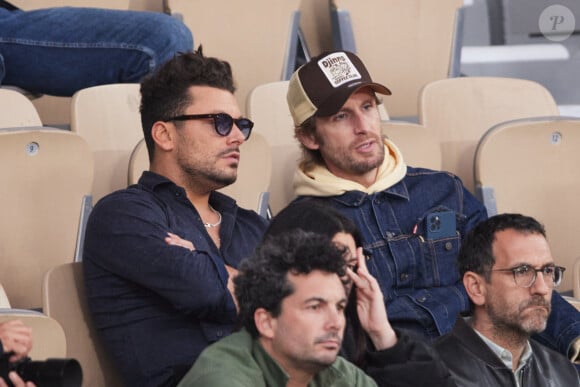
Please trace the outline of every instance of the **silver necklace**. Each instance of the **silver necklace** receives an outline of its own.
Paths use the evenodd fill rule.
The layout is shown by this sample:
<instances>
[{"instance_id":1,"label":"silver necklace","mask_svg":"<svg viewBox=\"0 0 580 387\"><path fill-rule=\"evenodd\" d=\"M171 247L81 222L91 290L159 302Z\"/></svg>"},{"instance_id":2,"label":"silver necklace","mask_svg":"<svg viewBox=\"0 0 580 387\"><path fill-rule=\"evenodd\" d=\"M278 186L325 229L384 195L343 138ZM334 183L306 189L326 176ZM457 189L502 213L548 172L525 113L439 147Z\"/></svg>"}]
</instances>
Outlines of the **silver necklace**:
<instances>
[{"instance_id":1,"label":"silver necklace","mask_svg":"<svg viewBox=\"0 0 580 387\"><path fill-rule=\"evenodd\" d=\"M217 222L213 223L209 223L209 222L203 224L205 228L212 228L216 227L220 225L222 221L222 217L220 212L216 210L210 205L208 203L209 208L216 214L218 215L218 219Z\"/></svg>"}]
</instances>

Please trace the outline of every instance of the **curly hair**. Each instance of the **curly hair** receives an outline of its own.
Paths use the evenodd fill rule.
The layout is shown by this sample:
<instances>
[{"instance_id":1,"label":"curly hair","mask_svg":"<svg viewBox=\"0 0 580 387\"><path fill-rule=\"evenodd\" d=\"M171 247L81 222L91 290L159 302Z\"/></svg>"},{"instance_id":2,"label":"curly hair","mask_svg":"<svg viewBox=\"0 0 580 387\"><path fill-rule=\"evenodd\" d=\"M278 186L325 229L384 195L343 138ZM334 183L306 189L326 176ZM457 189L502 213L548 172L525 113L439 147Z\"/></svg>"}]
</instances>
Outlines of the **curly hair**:
<instances>
[{"instance_id":1,"label":"curly hair","mask_svg":"<svg viewBox=\"0 0 580 387\"><path fill-rule=\"evenodd\" d=\"M239 273L234 279L235 295L239 305L239 323L248 330L253 337L258 337L259 333L254 322L255 311L259 308L263 308L275 317L280 315L282 302L284 298L292 294L294 290L286 274L307 274L315 270L336 274L341 277L345 275L344 249L340 248L334 244L325 236L297 229L293 229L284 234L266 237L251 257L243 260L239 268Z\"/></svg>"},{"instance_id":2,"label":"curly hair","mask_svg":"<svg viewBox=\"0 0 580 387\"><path fill-rule=\"evenodd\" d=\"M457 258L457 265L462 277L467 271L471 271L481 275L489 282L491 269L495 263L495 259L492 249L496 234L501 231L512 229L524 234L536 234L541 235L545 238L546 236L545 227L532 217L516 214L505 213L491 217L480 223L470 231L464 239Z\"/></svg>"},{"instance_id":3,"label":"curly hair","mask_svg":"<svg viewBox=\"0 0 580 387\"><path fill-rule=\"evenodd\" d=\"M154 154L154 143L151 133L154 123L158 121L165 121L172 117L182 114L192 102L188 89L192 86L209 86L235 93L235 87L231 67L229 63L216 58L204 57L201 45L197 51L178 54L164 64L154 72L142 79L140 88L141 96L140 112L141 116L141 121L150 161L152 161Z\"/></svg>"}]
</instances>

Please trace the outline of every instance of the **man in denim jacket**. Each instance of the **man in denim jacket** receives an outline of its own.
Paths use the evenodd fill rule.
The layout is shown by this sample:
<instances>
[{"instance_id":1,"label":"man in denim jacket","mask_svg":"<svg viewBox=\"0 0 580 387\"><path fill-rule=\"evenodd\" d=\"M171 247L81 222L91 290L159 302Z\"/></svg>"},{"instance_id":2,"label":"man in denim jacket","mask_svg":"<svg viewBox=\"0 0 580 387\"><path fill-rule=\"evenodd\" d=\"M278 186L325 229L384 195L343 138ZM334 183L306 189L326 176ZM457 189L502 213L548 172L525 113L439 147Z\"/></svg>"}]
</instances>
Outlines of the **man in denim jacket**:
<instances>
[{"instance_id":1,"label":"man in denim jacket","mask_svg":"<svg viewBox=\"0 0 580 387\"><path fill-rule=\"evenodd\" d=\"M300 197L316 197L329 203L354 220L362 232L365 248L369 255L367 264L371 273L378 280L385 298L389 319L394 327L411 330L432 340L451 330L458 314L469 311L469 301L455 264L461 241L468 231L488 216L484 206L464 188L460 180L450 173L406 166L399 150L391 141L382 137L376 93L391 95L386 87L373 81L361 60L352 53L339 51L324 53L314 58L296 71L290 80L287 100L295 125L295 135L302 145L304 156L294 178L295 192ZM556 293L552 299L553 309L546 331L536 336L543 344L549 344L568 355L573 351L573 345L580 338L580 314Z\"/></svg>"}]
</instances>

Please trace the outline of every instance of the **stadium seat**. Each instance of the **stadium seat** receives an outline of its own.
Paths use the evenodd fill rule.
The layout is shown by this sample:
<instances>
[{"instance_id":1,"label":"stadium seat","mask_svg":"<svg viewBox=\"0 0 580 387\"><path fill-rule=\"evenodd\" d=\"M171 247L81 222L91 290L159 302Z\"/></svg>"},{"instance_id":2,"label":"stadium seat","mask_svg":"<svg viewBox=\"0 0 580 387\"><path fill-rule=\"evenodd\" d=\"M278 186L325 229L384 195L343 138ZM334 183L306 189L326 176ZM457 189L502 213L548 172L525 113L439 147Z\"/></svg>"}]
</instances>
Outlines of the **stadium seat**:
<instances>
[{"instance_id":1,"label":"stadium seat","mask_svg":"<svg viewBox=\"0 0 580 387\"><path fill-rule=\"evenodd\" d=\"M580 161L580 119L575 119L560 117L546 117L543 118L524 119L501 123L487 131L480 141L475 152L474 173L476 185L491 216L497 213L520 213L532 216L545 225L554 258L559 265L569 268L558 291L569 291L573 289L573 267L580 250L578 214L580 214L580 180L578 176Z\"/></svg>"},{"instance_id":2,"label":"stadium seat","mask_svg":"<svg viewBox=\"0 0 580 387\"><path fill-rule=\"evenodd\" d=\"M236 182L219 190L221 192L235 199L240 207L250 209L255 211L261 215L267 217L269 197L268 188L272 172L271 159L271 150L270 146L263 136L258 133L253 132L249 140L243 143L240 149L241 155ZM144 139L140 139L130 156L128 175L128 183L133 184L137 183L143 171L149 170L149 162L147 150Z\"/></svg>"},{"instance_id":3,"label":"stadium seat","mask_svg":"<svg viewBox=\"0 0 580 387\"><path fill-rule=\"evenodd\" d=\"M390 117L400 118L417 117L417 99L421 88L426 84L436 80L458 75L459 68L460 40L455 38L461 36L458 31L460 26L462 0L365 0L333 0L332 21L336 48L343 49L355 52L360 56L375 81L385 84L392 91L393 95L385 99L385 105Z\"/></svg>"},{"instance_id":4,"label":"stadium seat","mask_svg":"<svg viewBox=\"0 0 580 387\"><path fill-rule=\"evenodd\" d=\"M3 286L0 283L0 307L1 309L6 308L11 308L11 307L10 303Z\"/></svg>"},{"instance_id":5,"label":"stadium seat","mask_svg":"<svg viewBox=\"0 0 580 387\"><path fill-rule=\"evenodd\" d=\"M288 88L288 81L278 81L260 85L253 89L248 98L246 105L247 114L255 123L254 132L261 134L268 142L272 150L271 155L272 174L269 185L270 199L270 209L274 215L287 205L294 197L292 182L295 170L301 157L301 152L298 141L294 137L294 124L286 100L286 95Z\"/></svg>"},{"instance_id":6,"label":"stadium seat","mask_svg":"<svg viewBox=\"0 0 580 387\"><path fill-rule=\"evenodd\" d=\"M474 192L473 173L473 164L475 147L483 134L492 126L505 121L530 117L560 115L555 101L547 89L537 83L519 79L487 77L462 77L442 80L429 83L421 90L419 104L419 123L435 131L441 147L442 161L442 169L458 175L469 190Z\"/></svg>"},{"instance_id":7,"label":"stadium seat","mask_svg":"<svg viewBox=\"0 0 580 387\"><path fill-rule=\"evenodd\" d=\"M72 98L71 117L71 131L79 135L86 140L92 151L95 162L95 169L92 194L94 203L107 194L127 186L127 177L126 173L131 153L135 145L143 136L139 110L140 101L139 84L110 84L83 89L75 93Z\"/></svg>"},{"instance_id":8,"label":"stadium seat","mask_svg":"<svg viewBox=\"0 0 580 387\"><path fill-rule=\"evenodd\" d=\"M96 329L93 324L87 307L82 268L82 262L74 262L60 265L49 270L44 278L43 285L43 309L46 314L60 323L67 338L67 356L77 359L83 368L83 386L94 386L119 387L123 386L111 360L107 356L98 336Z\"/></svg>"},{"instance_id":9,"label":"stadium seat","mask_svg":"<svg viewBox=\"0 0 580 387\"><path fill-rule=\"evenodd\" d=\"M0 323L12 320L19 320L32 329L33 341L33 345L29 355L32 360L45 360L49 358L65 358L67 355L67 341L64 330L58 321L42 313L24 309L0 309Z\"/></svg>"},{"instance_id":10,"label":"stadium seat","mask_svg":"<svg viewBox=\"0 0 580 387\"><path fill-rule=\"evenodd\" d=\"M182 16L184 22L193 32L196 43L202 45L204 54L226 60L231 64L237 87L236 93L240 107L244 107L248 93L257 85L269 82L288 79L293 71L296 58L300 13L298 12L300 0L273 1L269 0L235 1L225 0L165 0L171 14Z\"/></svg>"},{"instance_id":11,"label":"stadium seat","mask_svg":"<svg viewBox=\"0 0 580 387\"><path fill-rule=\"evenodd\" d=\"M389 120L390 121L382 121L382 133L388 138L396 144L401 151L406 164L415 167L422 167L437 170L441 170L441 154L438 140L434 132L423 126L409 122Z\"/></svg>"},{"instance_id":12,"label":"stadium seat","mask_svg":"<svg viewBox=\"0 0 580 387\"><path fill-rule=\"evenodd\" d=\"M15 90L8 88L0 88L0 106L2 106L2 113L0 113L0 128L23 127L38 126L42 126L42 122L36 109L30 100L23 94Z\"/></svg>"},{"instance_id":13,"label":"stadium seat","mask_svg":"<svg viewBox=\"0 0 580 387\"><path fill-rule=\"evenodd\" d=\"M80 236L78 232L85 206L86 196L90 194L93 175L93 160L88 144L78 135L62 130L43 127L0 130L0 174L2 181L0 188L0 247L0 282L3 286L13 307L18 308L37 308L41 306L41 284L44 273L50 268L64 262L72 262L78 250Z\"/></svg>"}]
</instances>

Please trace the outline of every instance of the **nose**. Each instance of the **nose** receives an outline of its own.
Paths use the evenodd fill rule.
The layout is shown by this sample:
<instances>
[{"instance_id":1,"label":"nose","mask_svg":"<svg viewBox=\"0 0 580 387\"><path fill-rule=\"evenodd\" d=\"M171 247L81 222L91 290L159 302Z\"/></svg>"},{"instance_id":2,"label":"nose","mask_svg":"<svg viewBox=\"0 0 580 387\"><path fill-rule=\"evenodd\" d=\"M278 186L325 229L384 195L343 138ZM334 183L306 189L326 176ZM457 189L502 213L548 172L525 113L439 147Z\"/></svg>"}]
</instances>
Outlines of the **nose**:
<instances>
[{"instance_id":1,"label":"nose","mask_svg":"<svg viewBox=\"0 0 580 387\"><path fill-rule=\"evenodd\" d=\"M534 283L531 288L532 292L535 294L546 295L550 293L552 289L551 283L547 283L549 282L545 279L543 272L537 272L536 275L536 279Z\"/></svg>"},{"instance_id":2,"label":"nose","mask_svg":"<svg viewBox=\"0 0 580 387\"><path fill-rule=\"evenodd\" d=\"M359 111L357 111L353 113L353 121L355 133L359 134L363 134L369 131L370 129L370 125L369 118Z\"/></svg>"},{"instance_id":3,"label":"nose","mask_svg":"<svg viewBox=\"0 0 580 387\"><path fill-rule=\"evenodd\" d=\"M342 331L345 325L345 317L343 309L335 308L328 308L327 318L326 329L330 331Z\"/></svg>"},{"instance_id":4,"label":"nose","mask_svg":"<svg viewBox=\"0 0 580 387\"><path fill-rule=\"evenodd\" d=\"M241 144L245 141L245 137L243 133L236 123L234 122L232 130L228 136L230 139L229 143L230 142L236 142L240 144Z\"/></svg>"}]
</instances>

